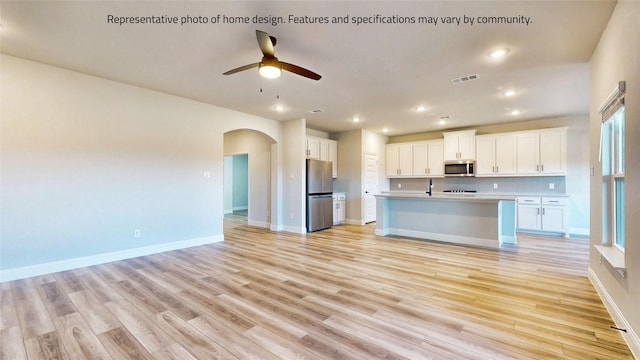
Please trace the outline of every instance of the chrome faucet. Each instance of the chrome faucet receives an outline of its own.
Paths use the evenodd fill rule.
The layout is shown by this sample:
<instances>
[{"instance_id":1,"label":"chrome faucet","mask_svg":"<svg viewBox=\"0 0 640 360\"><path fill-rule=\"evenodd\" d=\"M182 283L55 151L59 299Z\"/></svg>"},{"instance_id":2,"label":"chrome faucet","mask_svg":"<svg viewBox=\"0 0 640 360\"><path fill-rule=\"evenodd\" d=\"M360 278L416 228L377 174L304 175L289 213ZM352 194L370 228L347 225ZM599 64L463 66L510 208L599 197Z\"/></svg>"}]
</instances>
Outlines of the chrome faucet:
<instances>
[{"instance_id":1,"label":"chrome faucet","mask_svg":"<svg viewBox=\"0 0 640 360\"><path fill-rule=\"evenodd\" d=\"M426 192L430 197L432 195L432 191L433 185L432 180L430 177L428 186Z\"/></svg>"}]
</instances>

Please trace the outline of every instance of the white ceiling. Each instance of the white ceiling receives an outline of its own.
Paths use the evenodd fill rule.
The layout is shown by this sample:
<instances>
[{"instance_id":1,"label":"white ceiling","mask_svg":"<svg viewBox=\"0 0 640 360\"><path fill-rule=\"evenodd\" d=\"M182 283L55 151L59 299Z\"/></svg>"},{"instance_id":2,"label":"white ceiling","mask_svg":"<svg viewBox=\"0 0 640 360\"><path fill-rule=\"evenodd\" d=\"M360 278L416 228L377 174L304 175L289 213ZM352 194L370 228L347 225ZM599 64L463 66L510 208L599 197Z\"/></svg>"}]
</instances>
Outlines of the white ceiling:
<instances>
[{"instance_id":1,"label":"white ceiling","mask_svg":"<svg viewBox=\"0 0 640 360\"><path fill-rule=\"evenodd\" d=\"M1 1L0 6L1 51L7 54L278 120L306 118L308 127L328 132L343 131L361 127L378 132L386 127L391 135L588 113L588 62L615 5L615 1L387 1L365 2L309 1L305 2L261 1L246 2L122 1L117 2ZM531 24L474 25L418 24L260 24L148 24L126 25L108 24L109 14L120 16L240 16L296 16L352 17L357 16L483 16L530 17ZM278 38L275 54L280 60L303 66L322 75L322 80L314 81L289 73L276 80L261 79L256 68L225 77L222 72L262 59L255 35L256 28ZM492 60L487 54L500 46L511 50L503 60ZM450 79L477 73L480 79L456 85ZM503 95L505 89L514 89L518 94L508 98ZM452 116L445 125L438 124L438 117ZM279 113L273 109L276 103L284 104L285 110ZM350 121L355 115L362 120L357 125ZM414 111L420 105L427 107L425 112ZM522 111L517 117L509 114L515 109ZM315 109L325 110L317 115L308 112Z\"/></svg>"}]
</instances>

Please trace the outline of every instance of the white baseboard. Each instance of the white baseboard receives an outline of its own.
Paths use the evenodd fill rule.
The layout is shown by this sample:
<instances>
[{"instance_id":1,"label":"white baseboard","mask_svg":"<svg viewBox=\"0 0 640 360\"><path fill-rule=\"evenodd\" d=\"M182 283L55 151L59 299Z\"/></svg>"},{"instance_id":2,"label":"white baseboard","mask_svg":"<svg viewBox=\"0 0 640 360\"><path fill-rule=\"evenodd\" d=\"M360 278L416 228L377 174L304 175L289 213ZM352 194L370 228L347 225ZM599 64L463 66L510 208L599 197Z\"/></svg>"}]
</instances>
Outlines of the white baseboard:
<instances>
[{"instance_id":1,"label":"white baseboard","mask_svg":"<svg viewBox=\"0 0 640 360\"><path fill-rule=\"evenodd\" d=\"M271 228L270 223L266 222L257 221L249 219L248 218L247 224L251 226L266 228Z\"/></svg>"},{"instance_id":2,"label":"white baseboard","mask_svg":"<svg viewBox=\"0 0 640 360\"><path fill-rule=\"evenodd\" d=\"M498 249L500 246L498 240L465 236L437 233L395 228L389 228L380 231L376 230L376 235L382 236L386 235L394 235L410 237L428 240L432 240L457 244L476 246ZM382 235L382 234L386 232L386 234Z\"/></svg>"},{"instance_id":3,"label":"white baseboard","mask_svg":"<svg viewBox=\"0 0 640 360\"><path fill-rule=\"evenodd\" d=\"M365 222L363 220L359 219L345 219L345 224L356 225L365 225Z\"/></svg>"},{"instance_id":4,"label":"white baseboard","mask_svg":"<svg viewBox=\"0 0 640 360\"><path fill-rule=\"evenodd\" d=\"M234 210L232 211L248 210L248 206L236 206L232 208Z\"/></svg>"},{"instance_id":5,"label":"white baseboard","mask_svg":"<svg viewBox=\"0 0 640 360\"><path fill-rule=\"evenodd\" d=\"M233 212L233 210L231 209L225 209L223 212L223 214L232 214Z\"/></svg>"},{"instance_id":6,"label":"white baseboard","mask_svg":"<svg viewBox=\"0 0 640 360\"><path fill-rule=\"evenodd\" d=\"M301 227L291 226L282 225L280 231L295 233L302 234L306 233L306 229L305 227Z\"/></svg>"},{"instance_id":7,"label":"white baseboard","mask_svg":"<svg viewBox=\"0 0 640 360\"><path fill-rule=\"evenodd\" d=\"M216 235L185 240L142 247L111 252L107 253L88 256L64 260L33 265L10 269L0 271L0 282L9 281L47 274L100 264L143 256L174 250L224 241L224 234Z\"/></svg>"},{"instance_id":8,"label":"white baseboard","mask_svg":"<svg viewBox=\"0 0 640 360\"><path fill-rule=\"evenodd\" d=\"M640 360L640 338L638 335L630 325L623 314L614 301L602 283L593 269L589 266L588 273L588 277L598 294L617 327L622 328L627 330L627 333L620 331L620 333L625 340L635 358Z\"/></svg>"}]
</instances>

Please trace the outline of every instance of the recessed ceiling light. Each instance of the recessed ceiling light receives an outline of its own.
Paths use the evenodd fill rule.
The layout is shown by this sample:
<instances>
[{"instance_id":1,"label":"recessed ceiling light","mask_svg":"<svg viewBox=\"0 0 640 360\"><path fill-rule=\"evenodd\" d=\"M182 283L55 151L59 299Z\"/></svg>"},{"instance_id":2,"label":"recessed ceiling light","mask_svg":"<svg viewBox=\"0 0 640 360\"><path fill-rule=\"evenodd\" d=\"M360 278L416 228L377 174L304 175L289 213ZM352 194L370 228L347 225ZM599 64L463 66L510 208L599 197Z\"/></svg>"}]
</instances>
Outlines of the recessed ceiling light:
<instances>
[{"instance_id":1,"label":"recessed ceiling light","mask_svg":"<svg viewBox=\"0 0 640 360\"><path fill-rule=\"evenodd\" d=\"M508 90L504 92L504 96L510 97L515 95L516 93L516 91L514 90Z\"/></svg>"},{"instance_id":2,"label":"recessed ceiling light","mask_svg":"<svg viewBox=\"0 0 640 360\"><path fill-rule=\"evenodd\" d=\"M273 108L277 111L282 111L284 110L284 106L280 105L277 105Z\"/></svg>"},{"instance_id":3,"label":"recessed ceiling light","mask_svg":"<svg viewBox=\"0 0 640 360\"><path fill-rule=\"evenodd\" d=\"M382 132L383 131L385 133L387 133L389 131L388 128L383 128Z\"/></svg>"},{"instance_id":4,"label":"recessed ceiling light","mask_svg":"<svg viewBox=\"0 0 640 360\"><path fill-rule=\"evenodd\" d=\"M418 106L416 109L417 112L423 112L427 109L423 106Z\"/></svg>"},{"instance_id":5,"label":"recessed ceiling light","mask_svg":"<svg viewBox=\"0 0 640 360\"><path fill-rule=\"evenodd\" d=\"M447 124L445 123L447 122L443 119L439 120L438 124L441 125Z\"/></svg>"},{"instance_id":6,"label":"recessed ceiling light","mask_svg":"<svg viewBox=\"0 0 640 360\"><path fill-rule=\"evenodd\" d=\"M355 121L356 123L360 121L361 120L357 117L355 117L352 119L354 123Z\"/></svg>"},{"instance_id":7,"label":"recessed ceiling light","mask_svg":"<svg viewBox=\"0 0 640 360\"><path fill-rule=\"evenodd\" d=\"M496 58L495 59L504 57L509 51L509 49L507 48L501 48L503 49L498 49L491 52L490 52L489 56L492 58Z\"/></svg>"},{"instance_id":8,"label":"recessed ceiling light","mask_svg":"<svg viewBox=\"0 0 640 360\"><path fill-rule=\"evenodd\" d=\"M521 112L518 110L513 110L512 112L511 110L511 115L519 115Z\"/></svg>"}]
</instances>

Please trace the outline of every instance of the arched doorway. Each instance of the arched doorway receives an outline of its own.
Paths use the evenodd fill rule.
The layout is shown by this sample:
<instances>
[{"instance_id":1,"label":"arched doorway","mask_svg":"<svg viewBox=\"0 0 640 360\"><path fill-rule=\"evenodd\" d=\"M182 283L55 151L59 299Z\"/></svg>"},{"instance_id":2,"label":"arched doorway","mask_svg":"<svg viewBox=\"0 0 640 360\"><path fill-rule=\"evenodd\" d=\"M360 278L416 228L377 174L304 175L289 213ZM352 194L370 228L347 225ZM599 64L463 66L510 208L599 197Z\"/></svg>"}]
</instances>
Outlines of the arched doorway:
<instances>
[{"instance_id":1,"label":"arched doorway","mask_svg":"<svg viewBox=\"0 0 640 360\"><path fill-rule=\"evenodd\" d=\"M223 144L223 154L227 160L232 159L240 161L246 155L246 178L236 177L237 184L228 183L235 177L225 175L223 184L225 196L233 196L229 188L235 185L241 187L246 186L246 193L247 221L248 225L270 228L274 218L273 213L278 201L272 198L274 193L273 189L272 158L272 147L276 143L274 139L259 131L247 129L239 129L224 133ZM233 171L231 167L225 164L224 171ZM236 194L244 192L241 188ZM238 202L235 207L242 207ZM229 210L225 205L225 213Z\"/></svg>"}]
</instances>

